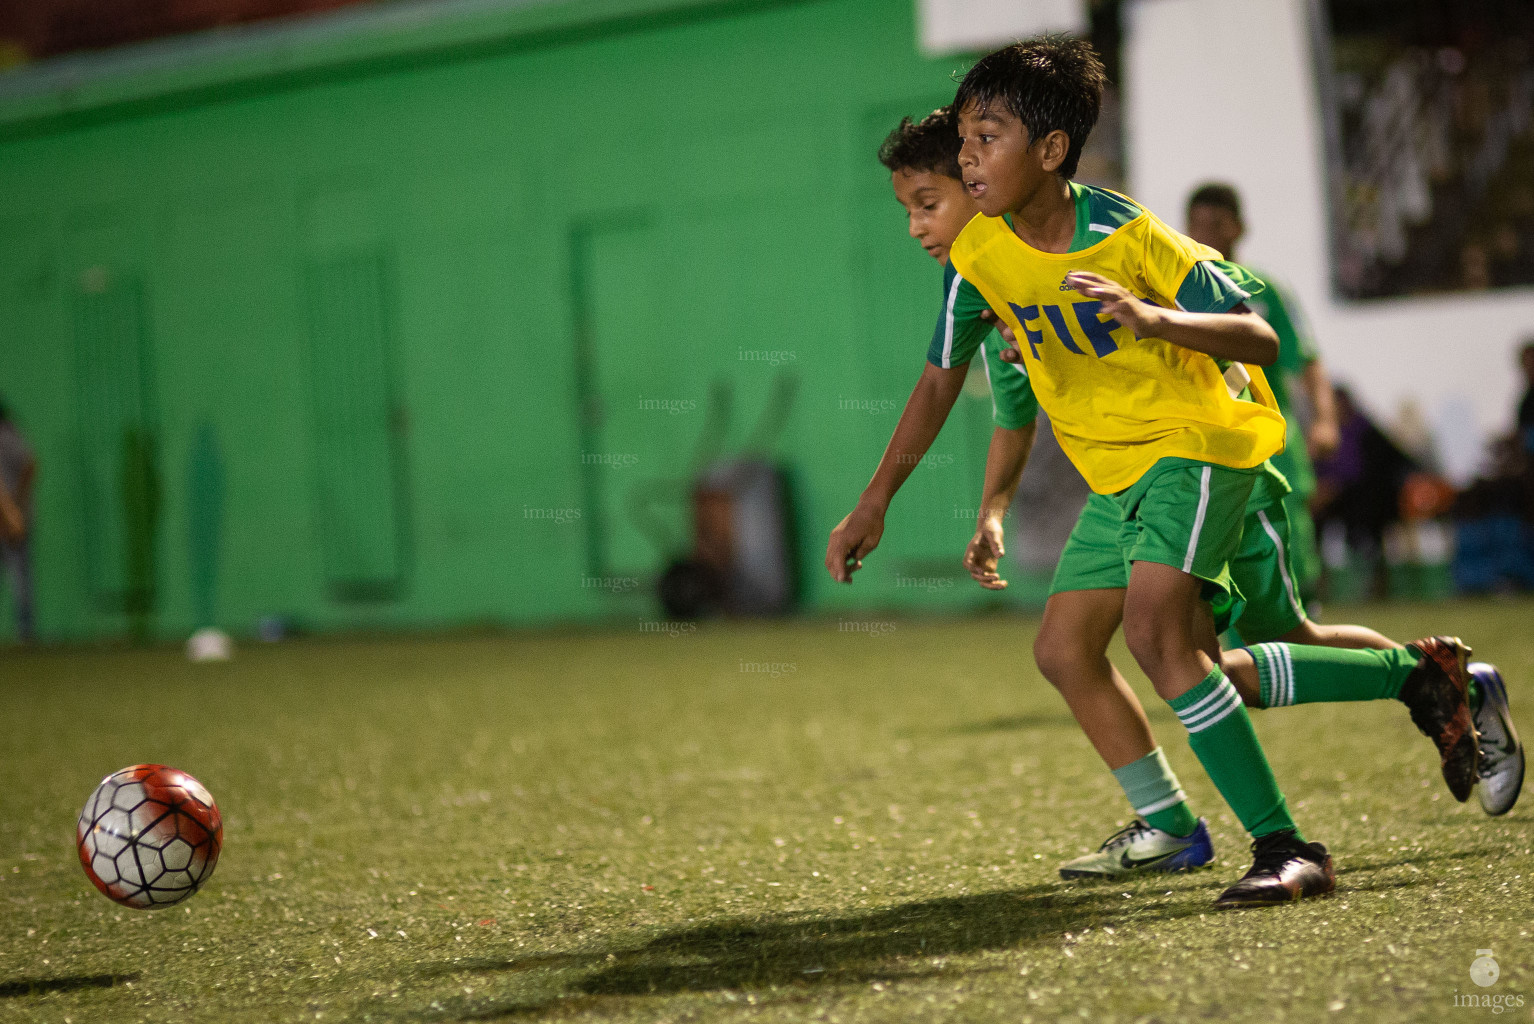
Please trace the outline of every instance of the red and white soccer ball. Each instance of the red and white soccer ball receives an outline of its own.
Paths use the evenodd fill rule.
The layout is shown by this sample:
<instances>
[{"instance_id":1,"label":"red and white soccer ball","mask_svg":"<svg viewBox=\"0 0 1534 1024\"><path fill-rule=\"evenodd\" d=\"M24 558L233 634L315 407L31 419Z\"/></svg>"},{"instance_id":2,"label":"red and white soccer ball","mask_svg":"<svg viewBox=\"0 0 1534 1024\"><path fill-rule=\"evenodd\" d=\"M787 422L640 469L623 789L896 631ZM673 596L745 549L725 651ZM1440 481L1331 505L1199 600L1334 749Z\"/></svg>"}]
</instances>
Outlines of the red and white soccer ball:
<instances>
[{"instance_id":1,"label":"red and white soccer ball","mask_svg":"<svg viewBox=\"0 0 1534 1024\"><path fill-rule=\"evenodd\" d=\"M213 873L222 845L221 815L209 791L191 775L168 766L140 764L125 768L105 778L88 799L78 821L77 848L85 872L97 889L116 902L133 908L154 909L175 905L193 894Z\"/></svg>"}]
</instances>

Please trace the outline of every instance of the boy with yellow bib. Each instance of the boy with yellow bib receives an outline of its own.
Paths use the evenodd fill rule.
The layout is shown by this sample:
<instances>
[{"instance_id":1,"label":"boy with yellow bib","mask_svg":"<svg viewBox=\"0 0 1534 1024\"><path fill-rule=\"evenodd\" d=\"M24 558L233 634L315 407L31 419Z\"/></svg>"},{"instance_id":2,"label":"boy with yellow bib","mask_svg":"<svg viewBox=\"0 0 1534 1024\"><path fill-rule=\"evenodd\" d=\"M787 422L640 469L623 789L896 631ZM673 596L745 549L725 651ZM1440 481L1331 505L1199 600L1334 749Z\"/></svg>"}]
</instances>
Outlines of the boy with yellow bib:
<instances>
[{"instance_id":1,"label":"boy with yellow bib","mask_svg":"<svg viewBox=\"0 0 1534 1024\"><path fill-rule=\"evenodd\" d=\"M1045 40L1011 46L986 57L967 74L955 98L964 184L981 208L949 252L956 273L974 285L1016 334L1036 397L1050 416L1062 446L1096 493L1112 495L1121 512L1118 546L1129 571L1122 623L1126 642L1142 669L1188 730L1190 747L1254 841L1254 866L1216 902L1223 907L1262 905L1331 892L1336 882L1325 847L1305 841L1292 819L1236 690L1221 668L1209 601L1234 598L1228 566L1240 549L1244 508L1266 460L1284 447L1285 425L1261 370L1235 361L1271 363L1277 356L1277 335L1239 300L1222 313L1181 310L1178 295L1197 267L1213 272L1218 253L1182 236L1143 209L1096 244L1071 253L1076 220L1070 176L1099 107L1104 72L1090 46L1082 42ZM1476 738L1465 701L1467 648L1448 642L1421 651L1450 685L1450 748L1463 750L1462 800L1475 780ZM1320 651L1324 675L1352 676L1331 670L1341 652L1288 645L1253 654L1288 691L1304 651ZM1398 689L1418 665L1419 653L1405 648L1391 665L1383 659L1397 652L1367 652L1382 662L1381 684Z\"/></svg>"},{"instance_id":2,"label":"boy with yellow bib","mask_svg":"<svg viewBox=\"0 0 1534 1024\"><path fill-rule=\"evenodd\" d=\"M955 288L970 285L1008 322L1020 345L1033 390L1053 421L1062 445L1097 493L1111 496L1119 513L1118 544L1128 578L1124 607L1125 637L1142 668L1186 724L1194 751L1255 840L1253 870L1219 898L1220 907L1261 905L1323 893L1335 886L1325 848L1305 842L1294 825L1234 687L1222 672L1208 600L1239 601L1227 567L1241 545L1243 510L1265 462L1283 444L1284 426L1260 370L1236 364L1272 362L1277 342L1271 329L1239 304L1245 296L1208 261L1218 258L1125 200L1122 223L1088 226L1105 237L1072 252L1078 218L1069 176L1098 109L1102 69L1085 43L1042 41L1010 47L978 63L960 90L961 171L981 210L951 248ZM1467 742L1473 782L1474 736L1463 701L1465 648L1446 641L1430 650L1406 650L1360 683L1395 697L1408 676L1429 676L1446 695L1444 736L1456 750ZM833 533L827 564L844 581L877 542L882 516L869 515L861 505ZM1265 688L1293 703L1340 696L1294 689L1294 661L1306 648L1275 644L1275 650L1250 656ZM1205 290L1227 286L1232 299L1210 314L1172 309L1196 270ZM1356 675L1358 667L1334 665L1322 672L1331 681ZM902 420L891 449L917 439Z\"/></svg>"},{"instance_id":3,"label":"boy with yellow bib","mask_svg":"<svg viewBox=\"0 0 1534 1024\"><path fill-rule=\"evenodd\" d=\"M1212 863L1214 852L1208 829L1195 817L1134 693L1106 656L1108 643L1120 624L1128 575L1116 542L1121 518L1113 497L1098 494L1083 508L1056 570L1033 649L1040 669L1059 692L1134 807L1138 818L1092 852L1059 866L1063 878L1096 878L1191 870ZM973 361L980 360L990 387L995 422L974 535L963 560L975 580L991 590L1007 587L998 570L1007 513L1032 445L1038 406L1009 329L992 332L993 313L974 287L956 281L947 253L978 208L964 189L957 160L959 143L950 107L916 122L906 119L890 134L878 151L915 240L945 268L942 307L927 355L932 374L961 382ZM1241 549L1229 565L1232 579L1245 601L1239 620L1240 635L1253 646L1272 641L1342 648L1394 649L1402 646L1361 625L1322 625L1309 620L1299 599L1285 484L1270 474L1247 502ZM1476 730L1482 734L1482 778L1477 790L1487 814L1506 814L1518 797L1523 763L1522 744L1499 724L1508 717L1505 688L1483 685L1478 706L1474 676L1497 676L1493 665L1472 665L1471 706ZM1186 308L1224 308L1236 300L1225 279L1247 292L1254 307L1268 297L1264 283L1244 267L1222 259L1183 279L1178 302ZM1139 207L1111 192L1071 183L1076 203L1076 230L1071 250L1085 249L1139 215ZM1220 664L1249 707L1283 706L1287 690L1261 678L1249 650L1223 652ZM1349 690L1336 686L1324 695L1333 700L1376 699L1384 688ZM1428 692L1404 683L1396 696L1409 706ZM915 466L926 452L891 451L895 464ZM1507 756L1498 760L1495 737L1507 731ZM946 419L947 408L928 411L937 423ZM922 416L919 405L905 415Z\"/></svg>"}]
</instances>

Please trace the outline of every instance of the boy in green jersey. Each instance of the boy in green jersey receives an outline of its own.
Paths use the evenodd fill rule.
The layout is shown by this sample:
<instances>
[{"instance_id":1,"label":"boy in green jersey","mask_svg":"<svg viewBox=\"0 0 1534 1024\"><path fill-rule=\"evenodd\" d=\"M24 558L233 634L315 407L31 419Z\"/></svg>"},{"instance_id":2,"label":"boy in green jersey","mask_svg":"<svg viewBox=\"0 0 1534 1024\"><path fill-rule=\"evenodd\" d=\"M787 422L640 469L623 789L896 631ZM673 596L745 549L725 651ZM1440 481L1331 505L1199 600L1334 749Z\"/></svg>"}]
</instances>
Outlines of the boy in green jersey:
<instances>
[{"instance_id":1,"label":"boy in green jersey","mask_svg":"<svg viewBox=\"0 0 1534 1024\"><path fill-rule=\"evenodd\" d=\"M949 408L961 382L945 381L943 374L933 373L934 369L952 370L941 365L942 357L932 360L913 394L886 458L858 509L839 526L828 549L827 565L839 579L847 579L859 563L857 559L876 544L882 525L881 502L886 503L904 475L898 467L914 465L915 460L898 458L899 453L913 450L924 451ZM1259 761L1257 775L1266 775L1266 787L1260 777L1257 786L1247 786L1245 796L1268 801L1261 814L1279 819L1280 826L1260 833L1257 863L1247 879L1222 897L1221 906L1249 905L1316 893L1330 887L1330 874L1323 851L1302 842L1286 825L1287 814L1283 813L1282 803L1253 739L1249 739L1250 727L1246 726L1246 738L1238 735L1235 742L1237 748L1245 739L1249 754L1254 748ZM1261 654L1244 656L1246 672L1253 676L1251 689L1255 692L1266 692L1278 702L1283 702L1292 692L1284 688L1290 676L1284 674L1287 649L1268 658ZM1192 709L1188 717L1190 732L1205 732L1233 714L1228 701L1204 699L1199 706L1183 705ZM1427 677L1435 674L1430 667L1418 672L1418 663L1438 662L1439 658L1419 658L1416 651L1398 659L1402 664L1393 666L1394 674ZM1201 287L1216 290L1216 302L1221 300L1220 289L1225 289L1223 298L1241 290L1231 282L1220 282L1221 273L1208 272L1193 281L1193 291ZM939 337L945 350L951 353L955 332L954 319L950 316L946 324L939 324ZM1117 228L1088 217L1086 223L1076 225L1077 233L1090 232L1112 233ZM1295 695L1295 700L1348 699L1338 693L1322 695L1307 688L1303 697ZM1240 344L1226 344L1222 352L1236 358L1247 358L1251 349L1243 349ZM942 240L930 236L923 239L924 248L941 258ZM965 282L955 281L944 291L951 299ZM1240 340L1245 326L1235 332L1227 332L1224 343ZM1363 693L1361 687L1352 699L1368 696L1395 695L1391 693ZM918 234L915 211L911 203L907 204L913 215L913 235ZM1197 318L1182 321L1197 328L1200 324ZM993 494L1005 488L988 488L988 502ZM1182 336L1198 342L1196 331ZM1135 703L1134 710L1143 724L1143 714ZM1252 490L1249 482L1241 491L1243 496ZM1103 637L1103 646L1112 630L1111 625ZM1448 669L1439 669L1437 675L1448 676ZM1401 689L1401 680L1396 679L1393 688ZM1180 291L1178 302L1187 306ZM1390 680L1385 680L1385 689L1391 689ZM1454 660L1452 651L1446 651L1450 661ZM1259 356L1251 357L1253 362L1262 361ZM1229 684L1219 672L1219 681ZM912 449L912 442L919 443L919 448ZM1228 503L1229 497L1223 494L1221 499ZM1243 713L1238 724L1245 724ZM1218 669L1208 673L1214 678ZM1213 649L1212 635L1208 646ZM1269 661L1281 667L1272 668ZM1205 687L1213 693L1215 687Z\"/></svg>"},{"instance_id":2,"label":"boy in green jersey","mask_svg":"<svg viewBox=\"0 0 1534 1024\"><path fill-rule=\"evenodd\" d=\"M1283 503L1291 534L1290 554L1301 601L1311 602L1320 583L1321 565L1309 503L1317 484L1311 460L1332 454L1340 440L1333 390L1299 304L1270 277L1253 274L1264 290L1249 302L1253 309L1273 326L1280 339L1280 354L1269 379L1279 409L1292 427L1285 449L1271 459L1293 488ZM1511 720L1505 686L1495 665L1474 662L1470 667L1470 704L1476 730L1482 741L1477 796L1485 813L1498 816L1510 810L1520 794L1525 767L1525 753ZM1240 194L1231 185L1211 182L1196 188L1188 200L1188 234L1234 261L1245 230ZM1312 413L1302 435L1289 390L1295 383L1304 393ZM1269 639L1242 623L1237 631L1252 642ZM1319 641L1282 637L1302 644Z\"/></svg>"},{"instance_id":3,"label":"boy in green jersey","mask_svg":"<svg viewBox=\"0 0 1534 1024\"><path fill-rule=\"evenodd\" d=\"M1273 326L1281 341L1278 359L1268 378L1280 411L1292 427L1285 448L1271 460L1289 482L1292 489L1284 504L1293 537L1292 557L1296 567L1301 598L1308 603L1316 597L1322 571L1314 524L1308 505L1317 485L1311 459L1328 457L1339 444L1339 428L1332 389L1299 305L1269 276L1254 274L1264 287L1262 296L1253 299L1250 306ZM1245 232L1239 193L1228 184L1210 182L1195 189L1187 203L1188 236L1221 252L1227 260L1239 261L1236 249ZM1311 416L1302 433L1290 391L1297 384L1306 397Z\"/></svg>"}]
</instances>

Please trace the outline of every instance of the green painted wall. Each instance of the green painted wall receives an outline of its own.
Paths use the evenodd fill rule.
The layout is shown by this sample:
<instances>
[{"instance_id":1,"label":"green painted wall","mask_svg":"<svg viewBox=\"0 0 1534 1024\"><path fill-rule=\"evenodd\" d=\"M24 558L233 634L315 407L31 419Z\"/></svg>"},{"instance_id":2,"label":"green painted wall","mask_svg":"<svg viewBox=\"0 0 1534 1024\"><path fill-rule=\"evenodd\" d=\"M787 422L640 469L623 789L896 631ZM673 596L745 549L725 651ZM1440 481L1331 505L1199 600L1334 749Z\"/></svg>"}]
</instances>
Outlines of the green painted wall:
<instances>
[{"instance_id":1,"label":"green painted wall","mask_svg":"<svg viewBox=\"0 0 1534 1024\"><path fill-rule=\"evenodd\" d=\"M184 636L209 602L208 551L219 554L213 617L238 634L273 613L319 628L527 622L653 615L648 580L687 539L685 479L704 453L740 451L775 395L793 398L771 454L791 468L799 494L806 597L811 608L950 606L987 599L951 575L971 530L990 418L983 387L967 398L890 516L885 545L853 588L833 588L819 565L826 533L862 489L918 371L940 295L938 269L910 240L872 149L897 118L946 99L955 62L916 55L910 0L826 0L812 3L625 10L605 24L539 7L533 29L512 25L446 46L438 23L363 48L354 38L137 76L0 102L0 385L42 457L36 551L41 631L52 640L121 635L132 627L122 596L135 585L130 551L153 521L153 633ZM135 470L108 446L127 416L152 439L152 473Z\"/></svg>"}]
</instances>

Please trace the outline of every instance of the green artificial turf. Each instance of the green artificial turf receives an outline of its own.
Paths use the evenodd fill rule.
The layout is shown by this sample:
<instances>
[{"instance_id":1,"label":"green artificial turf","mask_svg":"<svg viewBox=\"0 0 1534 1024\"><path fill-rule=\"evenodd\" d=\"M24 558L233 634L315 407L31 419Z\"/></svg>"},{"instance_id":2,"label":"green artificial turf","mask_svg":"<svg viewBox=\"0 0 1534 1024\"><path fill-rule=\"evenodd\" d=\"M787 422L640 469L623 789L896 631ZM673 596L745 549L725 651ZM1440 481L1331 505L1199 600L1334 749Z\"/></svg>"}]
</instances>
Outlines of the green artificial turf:
<instances>
[{"instance_id":1,"label":"green artificial turf","mask_svg":"<svg viewBox=\"0 0 1534 1024\"><path fill-rule=\"evenodd\" d=\"M609 1020L1276 1021L1529 1019L1534 1009L1534 799L1499 820L1446 794L1432 749L1395 702L1291 708L1258 714L1258 726L1301 825L1335 851L1340 883L1335 897L1270 910L1212 913L1210 901L1247 866L1245 840L1189 754L1183 732L1136 671L1128 671L1220 852L1214 871L1124 884L1063 884L1055 864L1093 847L1129 815L1117 788L1031 660L1032 620L997 619L713 624L672 632L608 631L248 645L227 665L188 665L175 650L4 653L0 666L5 781L0 800L0 1021L155 1022ZM208 886L184 905L152 913L116 907L88 885L72 849L75 814L102 775L147 760L195 773L216 795L225 819L225 852ZM1400 638L1454 630L1506 670L1524 733L1534 739L1534 603L1361 608L1348 613ZM1493 949L1502 979L1481 990L1467 973L1478 949ZM1509 1016L1455 1004L1468 993L1525 1002Z\"/></svg>"}]
</instances>

